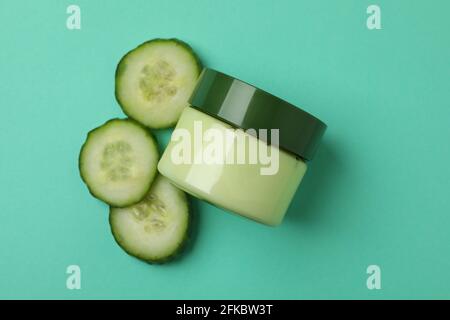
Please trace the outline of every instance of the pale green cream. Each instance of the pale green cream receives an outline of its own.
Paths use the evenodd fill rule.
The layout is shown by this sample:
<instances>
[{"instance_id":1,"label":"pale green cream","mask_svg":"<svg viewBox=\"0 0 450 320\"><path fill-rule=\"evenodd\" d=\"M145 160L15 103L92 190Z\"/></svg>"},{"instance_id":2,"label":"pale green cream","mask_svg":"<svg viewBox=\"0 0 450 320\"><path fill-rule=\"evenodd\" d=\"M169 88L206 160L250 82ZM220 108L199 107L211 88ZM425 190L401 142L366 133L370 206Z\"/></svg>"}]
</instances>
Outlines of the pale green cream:
<instances>
[{"instance_id":1,"label":"pale green cream","mask_svg":"<svg viewBox=\"0 0 450 320\"><path fill-rule=\"evenodd\" d=\"M272 175L261 175L261 168L268 166L259 163L253 164L222 163L218 164L194 163L183 163L179 164L174 161L173 155L178 153L177 148L177 142L171 141L165 151L158 165L159 172L168 178L179 187L194 196L230 211L265 224L274 226L280 224L296 190L302 179L307 168L306 163L291 154L281 150L274 146L270 146L247 133L240 131L240 134L245 135L248 142L245 146L247 155L252 141L256 141L271 152L279 152L277 172ZM204 131L213 128L224 131L233 127L221 121L191 107L186 107L183 112L175 129L186 129L194 137L194 123L200 121ZM203 151L212 142L202 142ZM238 148L237 139L232 139L233 147ZM196 150L192 142L192 158L194 158Z\"/></svg>"}]
</instances>

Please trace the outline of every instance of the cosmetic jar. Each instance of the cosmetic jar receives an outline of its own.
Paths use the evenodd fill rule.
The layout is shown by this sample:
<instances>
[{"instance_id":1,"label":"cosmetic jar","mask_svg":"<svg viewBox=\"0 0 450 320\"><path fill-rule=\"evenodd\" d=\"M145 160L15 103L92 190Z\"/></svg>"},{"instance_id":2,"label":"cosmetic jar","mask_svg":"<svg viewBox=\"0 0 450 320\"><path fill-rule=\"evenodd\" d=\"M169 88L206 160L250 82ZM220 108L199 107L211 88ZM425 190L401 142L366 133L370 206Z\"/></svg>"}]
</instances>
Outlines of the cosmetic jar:
<instances>
[{"instance_id":1,"label":"cosmetic jar","mask_svg":"<svg viewBox=\"0 0 450 320\"><path fill-rule=\"evenodd\" d=\"M222 208L267 225L274 226L280 224L297 189L307 169L307 164L313 157L326 127L323 122L306 112L277 97L240 80L211 69L204 69L191 96L188 107L184 109L158 165L159 172L189 194Z\"/></svg>"}]
</instances>

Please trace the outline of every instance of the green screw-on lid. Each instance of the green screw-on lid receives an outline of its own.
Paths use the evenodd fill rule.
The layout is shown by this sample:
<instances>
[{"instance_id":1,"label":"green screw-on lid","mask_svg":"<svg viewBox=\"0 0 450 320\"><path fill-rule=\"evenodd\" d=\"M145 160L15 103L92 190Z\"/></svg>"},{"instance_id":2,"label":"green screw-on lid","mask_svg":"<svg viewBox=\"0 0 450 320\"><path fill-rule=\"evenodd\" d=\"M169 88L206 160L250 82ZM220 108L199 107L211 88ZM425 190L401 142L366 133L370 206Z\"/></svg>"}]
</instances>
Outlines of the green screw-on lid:
<instances>
[{"instance_id":1,"label":"green screw-on lid","mask_svg":"<svg viewBox=\"0 0 450 320\"><path fill-rule=\"evenodd\" d=\"M279 129L279 147L306 160L311 160L319 144L321 138L327 126L321 121L308 113L273 95L235 78L211 69L204 69L201 74L196 87L189 101L192 106L197 109L230 124L235 127L245 129L258 129ZM270 143L262 135L260 138Z\"/></svg>"}]
</instances>

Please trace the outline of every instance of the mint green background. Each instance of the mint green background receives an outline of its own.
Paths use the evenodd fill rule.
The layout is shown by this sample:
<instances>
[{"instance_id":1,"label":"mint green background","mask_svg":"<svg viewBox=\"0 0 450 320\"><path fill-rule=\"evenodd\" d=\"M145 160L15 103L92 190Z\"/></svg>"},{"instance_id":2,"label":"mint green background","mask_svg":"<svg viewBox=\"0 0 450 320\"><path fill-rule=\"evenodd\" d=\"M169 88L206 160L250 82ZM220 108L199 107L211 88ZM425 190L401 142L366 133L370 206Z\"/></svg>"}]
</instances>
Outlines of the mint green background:
<instances>
[{"instance_id":1,"label":"mint green background","mask_svg":"<svg viewBox=\"0 0 450 320\"><path fill-rule=\"evenodd\" d=\"M374 1L356 0L334 1L209 1L74 1L82 9L82 30L66 30L66 7L72 2L56 1L2 1L0 5L0 99L1 113L0 136L0 298L440 298L450 298L450 40L450 1ZM303 182L282 225L274 229L226 213L205 203L193 202L196 230L192 245L180 261L162 266L150 266L127 256L114 244L107 221L107 207L90 196L78 176L77 157L87 131L110 118L123 116L113 96L115 66L124 53L144 41L156 37L177 37L190 43L207 65L239 77L303 107L329 124L323 144ZM382 8L382 30L369 31L366 27L366 7L374 2ZM67 291L65 268L72 263L82 268L82 290ZM369 291L366 287L366 267L375 263L382 268L382 290ZM168 132L157 133L161 141L168 139Z\"/></svg>"}]
</instances>

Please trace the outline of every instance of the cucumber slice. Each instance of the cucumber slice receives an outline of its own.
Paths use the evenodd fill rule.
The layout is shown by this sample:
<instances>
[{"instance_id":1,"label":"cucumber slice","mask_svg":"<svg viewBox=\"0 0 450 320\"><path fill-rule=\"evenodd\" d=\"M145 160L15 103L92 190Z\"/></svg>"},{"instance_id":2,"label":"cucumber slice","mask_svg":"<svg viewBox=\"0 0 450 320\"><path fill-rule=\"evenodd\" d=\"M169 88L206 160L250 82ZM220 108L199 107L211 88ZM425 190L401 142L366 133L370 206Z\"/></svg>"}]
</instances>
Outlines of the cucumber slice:
<instances>
[{"instance_id":1,"label":"cucumber slice","mask_svg":"<svg viewBox=\"0 0 450 320\"><path fill-rule=\"evenodd\" d=\"M167 261L174 257L181 249L187 238L188 230L190 222L187 200L185 193L171 184L168 179L160 175L158 175L146 197L139 203L126 208L117 208L111 207L109 219L112 233L119 246L130 255L150 263L162 263Z\"/></svg>"},{"instance_id":2,"label":"cucumber slice","mask_svg":"<svg viewBox=\"0 0 450 320\"><path fill-rule=\"evenodd\" d=\"M130 117L151 128L165 128L175 125L184 107L188 105L188 100L195 86L201 70L201 65L196 55L188 44L176 39L155 39L144 43L126 54L118 64L115 77L115 96L123 111Z\"/></svg>"},{"instance_id":3,"label":"cucumber slice","mask_svg":"<svg viewBox=\"0 0 450 320\"><path fill-rule=\"evenodd\" d=\"M80 153L79 162L80 175L93 196L111 205L119 207L128 206L138 202L147 194L156 174L156 167L159 156L156 143L149 131L134 120L126 119L112 119L89 133Z\"/></svg>"}]
</instances>

